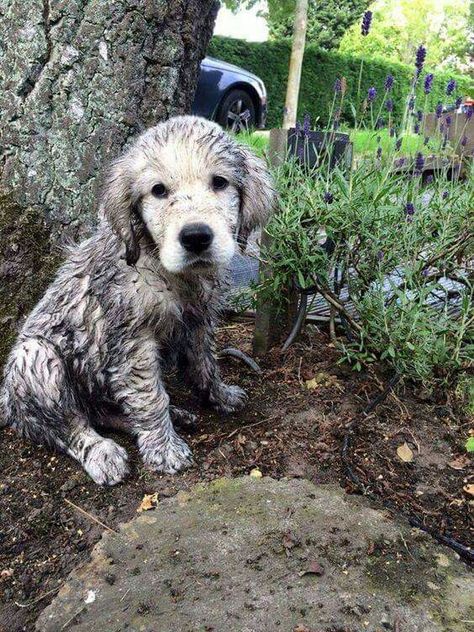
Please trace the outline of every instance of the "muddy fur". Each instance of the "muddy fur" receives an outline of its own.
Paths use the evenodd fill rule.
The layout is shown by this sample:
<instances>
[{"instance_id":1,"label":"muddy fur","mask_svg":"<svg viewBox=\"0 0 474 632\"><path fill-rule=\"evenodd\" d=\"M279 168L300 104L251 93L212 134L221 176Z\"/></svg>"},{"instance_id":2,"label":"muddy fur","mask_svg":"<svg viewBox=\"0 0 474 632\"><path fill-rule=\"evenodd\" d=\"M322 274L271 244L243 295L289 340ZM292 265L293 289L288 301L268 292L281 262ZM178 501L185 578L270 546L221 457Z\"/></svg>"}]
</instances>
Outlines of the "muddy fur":
<instances>
[{"instance_id":1,"label":"muddy fur","mask_svg":"<svg viewBox=\"0 0 474 632\"><path fill-rule=\"evenodd\" d=\"M267 220L275 201L273 186L263 162L233 140L214 123L194 117L176 117L145 132L108 170L101 199L99 228L91 238L70 249L69 255L47 292L29 316L7 361L1 400L7 422L29 440L58 448L75 458L98 484L117 484L128 473L126 451L111 439L104 439L98 431L113 409L121 420L121 427L136 436L143 462L154 470L173 473L191 464L191 451L174 429L172 420L193 417L171 406L162 379L162 365L176 363L200 395L225 414L239 409L247 399L244 391L238 387L222 383L214 354L214 333L228 266L238 242ZM203 227L212 235L212 244L197 253L185 247L182 235L189 227Z\"/></svg>"}]
</instances>

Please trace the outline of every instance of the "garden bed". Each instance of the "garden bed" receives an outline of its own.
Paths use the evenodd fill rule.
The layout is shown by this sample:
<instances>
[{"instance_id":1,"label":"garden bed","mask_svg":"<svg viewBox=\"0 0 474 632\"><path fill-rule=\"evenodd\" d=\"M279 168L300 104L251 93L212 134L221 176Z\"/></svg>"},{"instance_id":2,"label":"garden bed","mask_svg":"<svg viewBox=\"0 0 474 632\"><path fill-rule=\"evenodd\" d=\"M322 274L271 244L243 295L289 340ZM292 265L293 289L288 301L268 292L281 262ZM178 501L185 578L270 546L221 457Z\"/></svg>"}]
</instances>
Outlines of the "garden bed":
<instances>
[{"instance_id":1,"label":"garden bed","mask_svg":"<svg viewBox=\"0 0 474 632\"><path fill-rule=\"evenodd\" d=\"M338 355L325 334L312 330L285 354L275 349L262 362L263 373L260 377L231 357L221 361L226 380L242 384L250 393L250 403L242 413L224 419L204 409L171 378L169 390L174 403L199 411L200 425L192 435L183 431L193 450L197 466L185 473L174 476L157 476L143 469L132 441L122 434L116 438L129 452L133 472L125 483L115 488L98 488L71 459L21 441L9 430L4 430L0 464L2 475L0 495L2 534L0 544L0 630L30 630L39 612L50 602L70 571L86 558L103 530L96 519L111 528L133 516L144 494L156 492L161 499L200 482L223 476L238 476L258 467L263 474L275 477L304 477L317 483L338 482L350 493L359 492L346 476L340 453L348 423L357 420L348 458L360 481L384 503L389 502L405 514L415 516L426 525L467 545L473 541L473 526L469 516L469 497L462 488L473 482L463 444L473 425L447 402L434 400L427 393L402 386L365 419L360 414L370 400L383 390L389 376L379 373L357 374L337 363ZM250 352L252 324L231 321L220 329L219 348L231 345ZM405 442L413 454L412 462L403 462L396 452Z\"/></svg>"}]
</instances>

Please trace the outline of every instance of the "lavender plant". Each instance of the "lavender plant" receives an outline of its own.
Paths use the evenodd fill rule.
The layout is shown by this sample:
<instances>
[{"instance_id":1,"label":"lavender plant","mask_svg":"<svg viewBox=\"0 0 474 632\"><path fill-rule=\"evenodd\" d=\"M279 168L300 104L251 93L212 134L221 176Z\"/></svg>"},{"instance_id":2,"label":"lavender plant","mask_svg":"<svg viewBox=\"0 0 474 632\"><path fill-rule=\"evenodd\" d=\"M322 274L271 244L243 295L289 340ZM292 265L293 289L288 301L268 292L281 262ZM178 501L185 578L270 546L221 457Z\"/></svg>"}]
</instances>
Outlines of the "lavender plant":
<instances>
[{"instance_id":1,"label":"lavender plant","mask_svg":"<svg viewBox=\"0 0 474 632\"><path fill-rule=\"evenodd\" d=\"M324 147L320 150L318 166L310 167L297 156L292 156L274 172L280 196L280 208L267 228L271 243L261 254L273 271L257 288L257 294L270 299L279 296L283 304L291 286L310 287L325 298L331 308L332 333L336 317L341 324L340 335L335 338L345 358L357 369L377 359L388 362L397 373L428 385L453 383L461 372L471 370L474 365L474 182L472 159L464 154L462 140L459 147L444 146L446 160L426 179L424 170L438 158L418 149L413 155L403 154L403 141L411 131L412 117L425 146L442 148L447 136L439 124L433 139L425 135L425 114L420 110L412 116L418 82L422 83L425 93L429 93L433 79L432 73L422 78L426 49L421 45L416 53L412 90L406 97L405 117L401 129L392 127L390 114L393 107L391 89L397 77L387 77L382 95L370 88L365 99L365 116L375 128L384 111L389 117L384 123L388 142L382 147L379 135L376 153L359 161L349 174L341 165L330 168L337 118L345 92L341 90L342 78L334 84L334 99ZM447 99L456 99L456 86L451 81L446 88ZM309 144L308 120L298 131ZM366 20L364 28L368 32L371 22ZM354 111L359 111L361 104L354 104ZM456 120L456 124L463 126L466 122ZM451 124L446 117L445 128Z\"/></svg>"}]
</instances>

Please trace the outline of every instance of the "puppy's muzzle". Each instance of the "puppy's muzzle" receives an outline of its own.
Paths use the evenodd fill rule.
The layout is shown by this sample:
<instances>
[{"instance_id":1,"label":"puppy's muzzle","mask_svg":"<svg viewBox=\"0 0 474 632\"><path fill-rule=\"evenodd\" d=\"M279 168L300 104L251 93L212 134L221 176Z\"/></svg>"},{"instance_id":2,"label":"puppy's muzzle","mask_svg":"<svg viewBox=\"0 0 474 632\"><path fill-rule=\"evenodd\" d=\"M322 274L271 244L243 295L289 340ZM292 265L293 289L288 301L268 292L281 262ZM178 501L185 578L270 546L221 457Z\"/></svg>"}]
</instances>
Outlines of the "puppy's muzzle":
<instances>
[{"instance_id":1,"label":"puppy's muzzle","mask_svg":"<svg viewBox=\"0 0 474 632\"><path fill-rule=\"evenodd\" d=\"M213 242L214 234L211 228L207 224L201 223L191 223L184 226L180 232L179 237L179 241L185 250L194 254L200 254L207 250Z\"/></svg>"}]
</instances>

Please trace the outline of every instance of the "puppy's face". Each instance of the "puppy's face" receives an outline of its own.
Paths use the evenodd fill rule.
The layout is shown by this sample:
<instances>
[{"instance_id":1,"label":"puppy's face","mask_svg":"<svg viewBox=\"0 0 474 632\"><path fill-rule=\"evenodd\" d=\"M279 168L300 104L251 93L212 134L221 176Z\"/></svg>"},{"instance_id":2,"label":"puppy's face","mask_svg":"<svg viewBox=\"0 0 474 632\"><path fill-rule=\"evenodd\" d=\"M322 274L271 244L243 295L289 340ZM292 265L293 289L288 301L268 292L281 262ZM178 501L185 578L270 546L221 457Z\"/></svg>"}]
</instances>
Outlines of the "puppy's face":
<instances>
[{"instance_id":1,"label":"puppy's face","mask_svg":"<svg viewBox=\"0 0 474 632\"><path fill-rule=\"evenodd\" d=\"M242 157L225 137L213 136L206 140L202 133L188 135L169 135L165 142L151 141L152 161L145 157L139 178L141 198L140 211L141 217L158 250L161 263L167 271L174 273L228 264L234 253L239 226ZM207 143L213 141L220 145L220 151L209 151Z\"/></svg>"},{"instance_id":2,"label":"puppy's face","mask_svg":"<svg viewBox=\"0 0 474 632\"><path fill-rule=\"evenodd\" d=\"M204 269L227 265L235 252L237 241L266 220L274 203L274 193L269 175L263 163L229 136L217 125L203 119L185 116L173 118L143 134L125 156L114 164L104 196L104 211L116 233L123 238L127 249L127 259L137 260L140 254L134 234L132 215L138 217L156 246L156 253L165 269L172 273L200 272ZM114 195L114 186L120 190Z\"/></svg>"}]
</instances>

